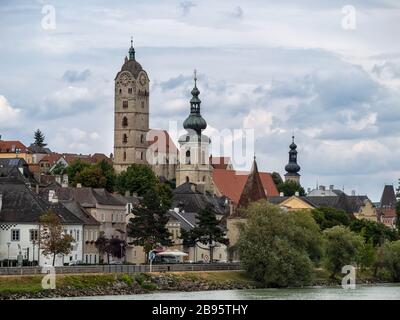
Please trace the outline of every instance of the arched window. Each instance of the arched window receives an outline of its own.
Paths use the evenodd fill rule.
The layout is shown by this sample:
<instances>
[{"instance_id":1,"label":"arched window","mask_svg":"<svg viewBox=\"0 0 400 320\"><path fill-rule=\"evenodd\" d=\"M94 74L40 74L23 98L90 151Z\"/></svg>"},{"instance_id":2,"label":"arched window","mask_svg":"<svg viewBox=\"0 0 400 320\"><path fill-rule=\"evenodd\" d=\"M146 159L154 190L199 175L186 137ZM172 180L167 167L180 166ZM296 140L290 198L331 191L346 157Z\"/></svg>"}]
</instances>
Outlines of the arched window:
<instances>
[{"instance_id":1,"label":"arched window","mask_svg":"<svg viewBox=\"0 0 400 320\"><path fill-rule=\"evenodd\" d=\"M126 161L126 153L124 150L123 155L123 161Z\"/></svg>"},{"instance_id":2,"label":"arched window","mask_svg":"<svg viewBox=\"0 0 400 320\"><path fill-rule=\"evenodd\" d=\"M142 134L140 139L141 143L144 143L144 135Z\"/></svg>"},{"instance_id":3,"label":"arched window","mask_svg":"<svg viewBox=\"0 0 400 320\"><path fill-rule=\"evenodd\" d=\"M185 156L186 154L186 164L191 164L191 155L190 150L187 150Z\"/></svg>"},{"instance_id":4,"label":"arched window","mask_svg":"<svg viewBox=\"0 0 400 320\"><path fill-rule=\"evenodd\" d=\"M122 89L119 89L119 93L121 94L122 93Z\"/></svg>"},{"instance_id":5,"label":"arched window","mask_svg":"<svg viewBox=\"0 0 400 320\"><path fill-rule=\"evenodd\" d=\"M132 88L128 88L128 93L131 94L132 94Z\"/></svg>"},{"instance_id":6,"label":"arched window","mask_svg":"<svg viewBox=\"0 0 400 320\"><path fill-rule=\"evenodd\" d=\"M206 181L206 177L204 175L202 181L205 182Z\"/></svg>"},{"instance_id":7,"label":"arched window","mask_svg":"<svg viewBox=\"0 0 400 320\"><path fill-rule=\"evenodd\" d=\"M128 138L126 134L124 134L123 137L123 143L127 143L128 142Z\"/></svg>"},{"instance_id":8,"label":"arched window","mask_svg":"<svg viewBox=\"0 0 400 320\"><path fill-rule=\"evenodd\" d=\"M186 176L186 182L189 182L189 178L190 177Z\"/></svg>"},{"instance_id":9,"label":"arched window","mask_svg":"<svg viewBox=\"0 0 400 320\"><path fill-rule=\"evenodd\" d=\"M186 142L189 142L190 138L190 136L186 136Z\"/></svg>"},{"instance_id":10,"label":"arched window","mask_svg":"<svg viewBox=\"0 0 400 320\"><path fill-rule=\"evenodd\" d=\"M124 116L122 120L122 125L123 127L127 127L128 125L128 121L127 117Z\"/></svg>"},{"instance_id":11,"label":"arched window","mask_svg":"<svg viewBox=\"0 0 400 320\"><path fill-rule=\"evenodd\" d=\"M140 157L141 160L143 160L143 152L141 152Z\"/></svg>"}]
</instances>

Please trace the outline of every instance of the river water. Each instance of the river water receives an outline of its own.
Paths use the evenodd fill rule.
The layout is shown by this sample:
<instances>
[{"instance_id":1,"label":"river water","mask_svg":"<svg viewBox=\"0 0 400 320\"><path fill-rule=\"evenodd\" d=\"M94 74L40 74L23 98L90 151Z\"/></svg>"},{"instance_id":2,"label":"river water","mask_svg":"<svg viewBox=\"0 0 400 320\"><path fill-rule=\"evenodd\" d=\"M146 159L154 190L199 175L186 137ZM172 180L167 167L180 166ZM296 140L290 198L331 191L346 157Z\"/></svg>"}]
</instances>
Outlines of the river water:
<instances>
[{"instance_id":1,"label":"river water","mask_svg":"<svg viewBox=\"0 0 400 320\"><path fill-rule=\"evenodd\" d=\"M263 289L241 290L225 290L209 291L187 292L161 292L145 294L129 295L67 298L65 299L92 300L193 300L255 300L259 299L268 300L282 300L286 299L295 300L385 300L400 300L400 284L382 284L378 285L358 285L355 290L349 289L345 290L340 287L320 287L304 288L282 289Z\"/></svg>"}]
</instances>

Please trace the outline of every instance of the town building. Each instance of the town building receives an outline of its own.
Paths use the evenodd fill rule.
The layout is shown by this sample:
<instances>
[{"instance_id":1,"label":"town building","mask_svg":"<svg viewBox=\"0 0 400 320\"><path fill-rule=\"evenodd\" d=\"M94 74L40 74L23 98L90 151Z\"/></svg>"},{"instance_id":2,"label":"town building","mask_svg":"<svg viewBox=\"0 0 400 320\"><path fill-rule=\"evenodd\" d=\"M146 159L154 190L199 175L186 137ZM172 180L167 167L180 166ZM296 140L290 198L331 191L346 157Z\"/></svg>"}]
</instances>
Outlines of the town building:
<instances>
[{"instance_id":1,"label":"town building","mask_svg":"<svg viewBox=\"0 0 400 320\"><path fill-rule=\"evenodd\" d=\"M392 228L396 228L396 221L397 217L396 210L396 203L397 201L395 191L393 185L385 185L382 194L379 205L378 204L377 212L378 220L383 223L387 226Z\"/></svg>"},{"instance_id":2,"label":"town building","mask_svg":"<svg viewBox=\"0 0 400 320\"><path fill-rule=\"evenodd\" d=\"M25 160L28 164L33 163L32 155L29 150L22 142L18 141L9 141L1 140L1 136L0 139L0 158L21 158Z\"/></svg>"}]
</instances>

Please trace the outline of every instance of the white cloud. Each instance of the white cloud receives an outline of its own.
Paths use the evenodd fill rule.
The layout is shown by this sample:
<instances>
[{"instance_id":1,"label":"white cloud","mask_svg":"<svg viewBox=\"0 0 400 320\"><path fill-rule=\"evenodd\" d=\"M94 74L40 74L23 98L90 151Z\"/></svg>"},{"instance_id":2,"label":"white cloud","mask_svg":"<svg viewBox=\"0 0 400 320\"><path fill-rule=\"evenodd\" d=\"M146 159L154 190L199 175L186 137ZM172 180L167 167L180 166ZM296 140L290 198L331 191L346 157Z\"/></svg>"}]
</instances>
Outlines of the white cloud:
<instances>
[{"instance_id":1,"label":"white cloud","mask_svg":"<svg viewBox=\"0 0 400 320\"><path fill-rule=\"evenodd\" d=\"M13 108L9 103L7 99L2 95L0 95L0 126L3 127L17 127L20 125L19 121L21 114L21 110L17 108Z\"/></svg>"}]
</instances>

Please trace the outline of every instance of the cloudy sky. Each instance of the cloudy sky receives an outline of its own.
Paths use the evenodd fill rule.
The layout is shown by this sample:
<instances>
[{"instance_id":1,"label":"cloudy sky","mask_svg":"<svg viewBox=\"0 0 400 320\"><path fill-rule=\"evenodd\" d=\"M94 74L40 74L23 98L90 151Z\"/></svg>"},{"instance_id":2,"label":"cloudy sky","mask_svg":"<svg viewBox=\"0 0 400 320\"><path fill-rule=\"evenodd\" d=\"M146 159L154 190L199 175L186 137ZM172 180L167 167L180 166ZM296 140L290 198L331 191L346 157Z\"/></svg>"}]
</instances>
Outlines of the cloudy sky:
<instances>
[{"instance_id":1,"label":"cloudy sky","mask_svg":"<svg viewBox=\"0 0 400 320\"><path fill-rule=\"evenodd\" d=\"M170 121L179 121L179 127L188 112L193 69L198 69L203 115L209 125L209 132L227 129L254 128L256 138L255 147L260 170L284 172L292 131L296 134L303 185L307 188L318 184L333 185L350 193L353 188L360 194L368 194L372 200L378 200L385 183L396 183L400 175L400 37L400 5L397 0L321 1L317 0L287 1L248 0L244 1L213 1L209 0L87 1L83 2L57 0L27 1L0 0L0 133L4 140L19 139L28 145L32 140L32 132L39 127L45 134L52 151L87 153L101 152L109 154L113 146L113 81L123 62L133 34L137 59L148 73L151 81L151 127L168 129Z\"/></svg>"}]
</instances>

